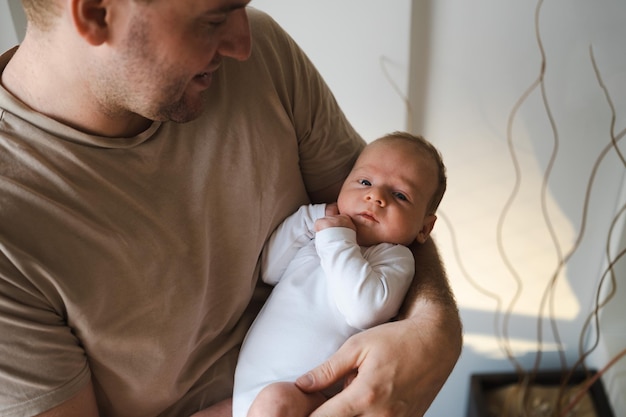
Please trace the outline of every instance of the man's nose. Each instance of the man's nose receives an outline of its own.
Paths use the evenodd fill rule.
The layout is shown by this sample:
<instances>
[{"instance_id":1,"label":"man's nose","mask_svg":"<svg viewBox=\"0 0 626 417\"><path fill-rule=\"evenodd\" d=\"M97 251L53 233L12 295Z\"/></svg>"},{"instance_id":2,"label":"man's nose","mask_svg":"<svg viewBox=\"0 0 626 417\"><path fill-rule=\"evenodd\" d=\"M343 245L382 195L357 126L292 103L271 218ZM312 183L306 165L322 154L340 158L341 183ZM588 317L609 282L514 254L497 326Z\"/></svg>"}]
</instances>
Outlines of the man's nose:
<instances>
[{"instance_id":1,"label":"man's nose","mask_svg":"<svg viewBox=\"0 0 626 417\"><path fill-rule=\"evenodd\" d=\"M231 12L228 21L228 33L224 35L218 48L219 55L230 57L238 60L243 61L249 58L251 51L251 33L246 8L240 8Z\"/></svg>"}]
</instances>

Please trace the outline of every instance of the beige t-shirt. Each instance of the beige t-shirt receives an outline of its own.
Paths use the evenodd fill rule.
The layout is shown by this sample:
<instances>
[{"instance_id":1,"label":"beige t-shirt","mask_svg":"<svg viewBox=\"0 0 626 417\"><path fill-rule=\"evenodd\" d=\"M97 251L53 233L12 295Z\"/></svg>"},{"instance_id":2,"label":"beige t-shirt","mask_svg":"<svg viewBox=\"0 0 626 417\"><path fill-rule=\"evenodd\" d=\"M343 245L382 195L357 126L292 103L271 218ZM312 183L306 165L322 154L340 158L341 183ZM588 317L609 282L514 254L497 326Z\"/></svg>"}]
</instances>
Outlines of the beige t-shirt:
<instances>
[{"instance_id":1,"label":"beige t-shirt","mask_svg":"<svg viewBox=\"0 0 626 417\"><path fill-rule=\"evenodd\" d=\"M273 21L257 11L249 10L253 39L252 57L246 62L225 61L207 94L206 112L198 119L186 124L156 123L137 137L112 139L88 135L34 112L0 87L0 416L24 416L38 413L66 401L92 378L102 416L183 416L230 395L237 350L252 317L245 312L257 283L259 255L267 237L281 220L308 201L307 191L317 191L344 179L363 144L342 114L323 81L302 52ZM11 51L0 58L0 72L11 57Z\"/></svg>"}]
</instances>

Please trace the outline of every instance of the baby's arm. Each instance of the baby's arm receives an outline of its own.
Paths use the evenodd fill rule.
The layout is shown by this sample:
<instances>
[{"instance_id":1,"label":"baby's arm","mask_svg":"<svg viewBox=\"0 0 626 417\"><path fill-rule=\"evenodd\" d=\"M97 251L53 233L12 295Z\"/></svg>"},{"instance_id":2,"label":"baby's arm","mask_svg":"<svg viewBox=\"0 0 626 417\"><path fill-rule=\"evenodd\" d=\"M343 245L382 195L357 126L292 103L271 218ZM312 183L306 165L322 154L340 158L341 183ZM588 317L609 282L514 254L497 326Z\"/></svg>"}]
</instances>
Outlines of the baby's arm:
<instances>
[{"instance_id":1,"label":"baby's arm","mask_svg":"<svg viewBox=\"0 0 626 417\"><path fill-rule=\"evenodd\" d=\"M386 322L396 315L403 301L414 274L414 259L409 249L401 245L381 244L365 249L363 253L356 241L356 232L350 227L342 226L339 227L320 228L316 236L316 245L332 296L338 308L352 327L363 329ZM341 222L340 216L336 216L334 221Z\"/></svg>"},{"instance_id":2,"label":"baby's arm","mask_svg":"<svg viewBox=\"0 0 626 417\"><path fill-rule=\"evenodd\" d=\"M278 282L290 262L294 257L297 251L313 239L315 235L314 228L315 221L326 213L325 204L317 204L315 205L305 205L300 207L298 211L286 218L277 228L270 237L264 248L262 255L262 267L261 276L264 282L274 285Z\"/></svg>"}]
</instances>

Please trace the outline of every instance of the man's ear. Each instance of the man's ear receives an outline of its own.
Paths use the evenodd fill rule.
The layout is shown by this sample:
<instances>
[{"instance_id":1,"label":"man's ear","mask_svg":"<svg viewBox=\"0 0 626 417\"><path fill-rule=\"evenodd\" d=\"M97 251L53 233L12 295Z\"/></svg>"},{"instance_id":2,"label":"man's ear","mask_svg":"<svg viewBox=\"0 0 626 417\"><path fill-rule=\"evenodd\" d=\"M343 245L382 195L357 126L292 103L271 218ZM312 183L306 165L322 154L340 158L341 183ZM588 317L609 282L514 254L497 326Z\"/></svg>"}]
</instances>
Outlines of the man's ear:
<instances>
[{"instance_id":1,"label":"man's ear","mask_svg":"<svg viewBox=\"0 0 626 417\"><path fill-rule=\"evenodd\" d=\"M69 0L71 3L72 18L75 26L80 35L90 44L94 46L98 46L105 42L108 36L107 10L107 0Z\"/></svg>"},{"instance_id":2,"label":"man's ear","mask_svg":"<svg viewBox=\"0 0 626 417\"><path fill-rule=\"evenodd\" d=\"M437 218L435 214L430 214L425 217L423 225L417 236L416 241L421 244L425 243L429 237L430 234L434 227Z\"/></svg>"}]
</instances>

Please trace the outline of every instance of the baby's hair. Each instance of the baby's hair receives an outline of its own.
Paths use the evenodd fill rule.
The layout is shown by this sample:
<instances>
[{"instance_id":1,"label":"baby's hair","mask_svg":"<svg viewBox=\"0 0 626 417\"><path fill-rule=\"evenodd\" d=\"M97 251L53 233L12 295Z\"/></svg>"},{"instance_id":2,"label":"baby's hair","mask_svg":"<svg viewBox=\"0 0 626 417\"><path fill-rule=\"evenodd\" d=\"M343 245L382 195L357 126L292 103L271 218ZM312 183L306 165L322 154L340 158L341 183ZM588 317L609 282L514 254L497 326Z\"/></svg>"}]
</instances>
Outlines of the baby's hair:
<instances>
[{"instance_id":1,"label":"baby's hair","mask_svg":"<svg viewBox=\"0 0 626 417\"><path fill-rule=\"evenodd\" d=\"M438 185L428 205L428 214L434 214L436 211L442 199L447 187L447 182L446 169L441 154L438 149L421 135L414 135L407 132L397 131L375 140L374 142L389 140L403 140L415 144L419 152L431 158L435 162L437 169Z\"/></svg>"}]
</instances>

